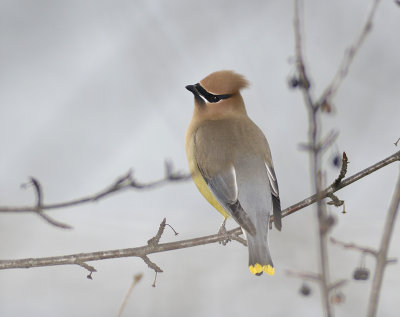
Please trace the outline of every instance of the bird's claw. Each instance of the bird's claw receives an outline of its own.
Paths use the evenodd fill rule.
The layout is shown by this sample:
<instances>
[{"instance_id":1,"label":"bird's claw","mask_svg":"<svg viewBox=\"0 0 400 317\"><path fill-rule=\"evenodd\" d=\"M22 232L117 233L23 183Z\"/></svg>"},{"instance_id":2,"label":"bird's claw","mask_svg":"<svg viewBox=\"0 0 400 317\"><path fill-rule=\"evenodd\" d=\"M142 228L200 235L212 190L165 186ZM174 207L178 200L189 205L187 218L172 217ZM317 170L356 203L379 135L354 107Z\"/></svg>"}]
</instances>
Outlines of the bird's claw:
<instances>
[{"instance_id":1,"label":"bird's claw","mask_svg":"<svg viewBox=\"0 0 400 317\"><path fill-rule=\"evenodd\" d=\"M231 241L231 239L228 234L225 226L226 220L225 218L219 229L218 234L220 236L224 237L224 239L218 242L221 244L225 246L227 243Z\"/></svg>"}]
</instances>

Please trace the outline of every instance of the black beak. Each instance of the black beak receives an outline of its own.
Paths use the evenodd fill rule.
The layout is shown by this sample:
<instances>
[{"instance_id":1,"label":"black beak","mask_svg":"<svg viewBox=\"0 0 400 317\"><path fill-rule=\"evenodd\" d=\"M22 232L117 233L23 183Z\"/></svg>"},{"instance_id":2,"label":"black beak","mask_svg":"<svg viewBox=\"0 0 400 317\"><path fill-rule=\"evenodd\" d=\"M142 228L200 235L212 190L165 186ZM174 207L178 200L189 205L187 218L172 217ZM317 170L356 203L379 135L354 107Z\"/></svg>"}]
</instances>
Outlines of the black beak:
<instances>
[{"instance_id":1,"label":"black beak","mask_svg":"<svg viewBox=\"0 0 400 317\"><path fill-rule=\"evenodd\" d=\"M199 92L196 87L196 85L187 85L185 88L191 92L192 92L195 98L195 99L198 103L199 104L204 104L205 102L201 97Z\"/></svg>"},{"instance_id":2,"label":"black beak","mask_svg":"<svg viewBox=\"0 0 400 317\"><path fill-rule=\"evenodd\" d=\"M185 88L191 92L195 95L198 95L198 92L195 86L196 85L187 85Z\"/></svg>"}]
</instances>

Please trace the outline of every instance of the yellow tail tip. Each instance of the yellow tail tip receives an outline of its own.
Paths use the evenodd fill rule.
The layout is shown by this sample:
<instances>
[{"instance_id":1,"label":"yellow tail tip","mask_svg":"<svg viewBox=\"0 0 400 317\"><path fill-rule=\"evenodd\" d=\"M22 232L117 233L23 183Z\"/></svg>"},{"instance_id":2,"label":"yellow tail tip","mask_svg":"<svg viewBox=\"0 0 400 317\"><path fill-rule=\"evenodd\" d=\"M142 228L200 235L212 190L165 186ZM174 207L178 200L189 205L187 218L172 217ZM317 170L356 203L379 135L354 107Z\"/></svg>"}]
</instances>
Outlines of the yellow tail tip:
<instances>
[{"instance_id":1,"label":"yellow tail tip","mask_svg":"<svg viewBox=\"0 0 400 317\"><path fill-rule=\"evenodd\" d=\"M259 274L263 272L267 273L269 275L274 275L274 267L268 264L269 265L262 265L258 263L254 264L256 265L251 265L250 264L249 269L252 274Z\"/></svg>"}]
</instances>

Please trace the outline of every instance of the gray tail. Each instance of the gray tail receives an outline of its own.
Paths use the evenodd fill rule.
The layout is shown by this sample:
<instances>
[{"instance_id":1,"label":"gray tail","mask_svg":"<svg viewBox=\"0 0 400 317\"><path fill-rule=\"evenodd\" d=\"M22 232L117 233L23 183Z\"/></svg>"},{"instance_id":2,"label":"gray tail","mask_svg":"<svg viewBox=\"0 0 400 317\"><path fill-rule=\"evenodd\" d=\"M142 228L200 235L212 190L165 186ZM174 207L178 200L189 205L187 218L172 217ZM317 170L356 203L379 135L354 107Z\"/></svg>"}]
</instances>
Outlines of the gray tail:
<instances>
[{"instance_id":1,"label":"gray tail","mask_svg":"<svg viewBox=\"0 0 400 317\"><path fill-rule=\"evenodd\" d=\"M265 272L270 275L274 275L274 267L270 253L268 243L268 223L257 226L255 235L251 235L247 232L246 235L248 245L249 257L249 269L251 273L257 275L257 276L261 275Z\"/></svg>"}]
</instances>

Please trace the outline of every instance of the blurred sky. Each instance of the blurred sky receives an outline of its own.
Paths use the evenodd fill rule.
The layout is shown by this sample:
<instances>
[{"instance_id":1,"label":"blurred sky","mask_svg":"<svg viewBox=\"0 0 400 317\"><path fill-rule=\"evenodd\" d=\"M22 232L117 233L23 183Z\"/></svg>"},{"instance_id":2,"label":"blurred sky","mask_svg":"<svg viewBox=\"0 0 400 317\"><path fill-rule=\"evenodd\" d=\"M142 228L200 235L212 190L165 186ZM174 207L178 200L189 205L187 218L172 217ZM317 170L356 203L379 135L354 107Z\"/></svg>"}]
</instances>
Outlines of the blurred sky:
<instances>
[{"instance_id":1,"label":"blurred sky","mask_svg":"<svg viewBox=\"0 0 400 317\"><path fill-rule=\"evenodd\" d=\"M19 188L32 175L43 184L45 203L60 202L99 191L132 167L139 181L151 181L162 177L164 160L169 158L178 170L188 171L184 150L184 135L193 110L193 96L183 88L216 70L233 69L247 77L252 85L243 94L250 115L268 137L280 186L282 207L287 207L311 194L308 157L297 145L307 139L307 117L301 94L288 88L287 81L293 73L293 3L289 1L120 1L54 1L0 0L0 205L25 205L34 202L33 191ZM155 276L141 259L133 258L91 262L97 270L92 281L85 278L88 273L78 266L67 266L0 271L0 316L115 316L135 274L142 272L144 277L134 290L123 316L318 316L322 315L318 286L312 285L312 296L305 298L297 294L302 281L287 276L285 270L314 271L318 270L315 210L310 207L284 219L282 233L271 230L270 245L276 269L275 276L254 277L247 270L247 249L235 242L224 246L216 244L152 255L151 259L165 271L158 275L157 288L150 287ZM140 246L153 236L164 217L180 233L178 240L216 233L223 219L199 194L191 181L142 192L124 192L91 205L49 212L51 216L75 227L69 231L52 227L35 215L0 214L0 258L5 259L50 256ZM330 165L333 154L345 150L350 160L348 176L399 150L392 144L400 137L399 42L400 8L392 1L382 1L373 28L335 100L335 113L323 119L324 131L334 129L340 132L337 142L324 158L329 184L339 172ZM306 62L312 77L313 93L317 96L330 81L346 47L354 40L372 3L359 0L308 0L305 7L305 36ZM347 215L333 209L339 221L332 234L335 238L372 247L379 245L385 217L399 170L397 162L337 193L346 203ZM387 266L379 308L380 316L396 316L400 310L400 266ZM351 282L342 290L347 300L336 308L337 316L365 315L371 282ZM331 279L350 278L361 257L359 253L330 246ZM400 236L396 227L390 249L390 256L400 256ZM161 242L177 240L167 227ZM367 256L366 265L373 271L375 262Z\"/></svg>"}]
</instances>

